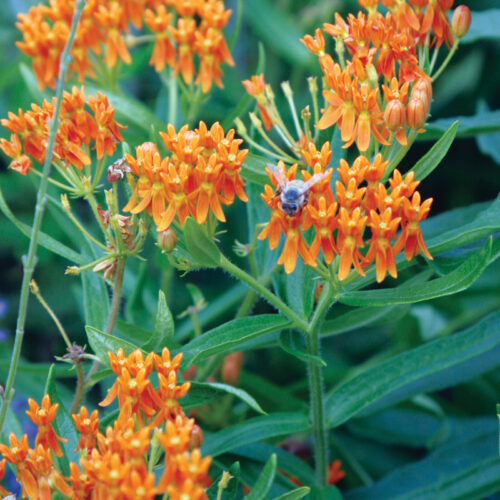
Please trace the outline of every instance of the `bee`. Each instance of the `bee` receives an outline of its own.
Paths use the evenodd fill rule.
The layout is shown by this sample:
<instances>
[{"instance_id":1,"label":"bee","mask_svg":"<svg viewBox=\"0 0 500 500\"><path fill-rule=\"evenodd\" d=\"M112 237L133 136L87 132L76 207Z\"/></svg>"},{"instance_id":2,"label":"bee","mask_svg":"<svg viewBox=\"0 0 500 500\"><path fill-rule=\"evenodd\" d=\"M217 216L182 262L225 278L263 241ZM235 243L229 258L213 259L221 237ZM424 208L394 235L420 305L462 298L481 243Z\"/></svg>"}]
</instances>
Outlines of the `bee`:
<instances>
[{"instance_id":1,"label":"bee","mask_svg":"<svg viewBox=\"0 0 500 500\"><path fill-rule=\"evenodd\" d=\"M279 196L281 204L281 210L289 216L294 216L300 213L307 204L309 199L310 189L316 184L325 178L328 174L322 173L314 174L308 181L304 181L297 179L289 181L281 170L272 165L268 165L271 172L278 183L278 187L275 193L275 197Z\"/></svg>"}]
</instances>

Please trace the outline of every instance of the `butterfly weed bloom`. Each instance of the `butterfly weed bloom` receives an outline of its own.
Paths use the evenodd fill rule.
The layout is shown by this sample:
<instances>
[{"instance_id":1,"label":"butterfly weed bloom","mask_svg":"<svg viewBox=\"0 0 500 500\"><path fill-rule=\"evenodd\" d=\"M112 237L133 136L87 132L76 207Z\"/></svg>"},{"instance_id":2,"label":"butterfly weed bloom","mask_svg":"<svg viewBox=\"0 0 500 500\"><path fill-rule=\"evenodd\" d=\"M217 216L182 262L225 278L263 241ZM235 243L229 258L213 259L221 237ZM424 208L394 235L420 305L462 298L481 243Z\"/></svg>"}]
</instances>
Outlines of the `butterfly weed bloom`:
<instances>
[{"instance_id":1,"label":"butterfly weed bloom","mask_svg":"<svg viewBox=\"0 0 500 500\"><path fill-rule=\"evenodd\" d=\"M432 259L423 239L419 223L427 217L433 199L421 202L420 194L416 191L419 181L414 181L414 172L409 172L404 178L396 168L389 180L390 192L382 181L388 164L379 152L371 163L365 156L360 156L350 165L342 159L337 170L340 180L335 181L335 191L329 181L333 170L327 169L329 142L320 149L325 162L316 161L319 155L310 155L316 149L311 145L303 152L309 168L313 165L315 175L321 174L321 180L311 187L307 200L296 214L290 216L283 208L282 196L275 194L296 179L297 163L287 170L284 163L280 161L277 168L285 185L280 187L275 174L268 167L268 172L272 186L266 184L262 198L272 212L270 220L258 235L259 240L269 239L270 249L276 249L282 232L285 236L285 243L278 264L284 264L286 273L290 273L295 269L297 257L301 256L305 264L314 267L321 251L325 263L330 265L338 254L338 279L345 280L353 267L362 276L370 264L375 263L377 282L383 281L387 273L397 278L395 258L402 250L409 261L421 251L426 257ZM302 176L305 181L311 179L311 173L303 169ZM309 238L306 234L312 226L312 233Z\"/></svg>"},{"instance_id":2,"label":"butterfly weed bloom","mask_svg":"<svg viewBox=\"0 0 500 500\"><path fill-rule=\"evenodd\" d=\"M68 497L82 500L127 499L152 499L167 492L170 498L191 498L204 500L208 498L206 491L211 482L208 472L212 459L201 455L202 433L192 418L186 417L178 400L189 391L190 383L177 384L177 376L182 358L181 352L172 358L168 349L164 348L161 354L151 353L145 356L141 350L132 351L127 357L121 348L117 353L108 353L111 367L117 378L101 405L106 407L117 397L119 410L114 422L101 433L97 409L90 413L85 406L72 416L80 437L77 448L80 452L79 463L69 462L69 477L64 477L52 457L54 446L51 440L47 440L47 427L54 419L58 405L51 405L49 396L45 394L41 407L31 399L28 413L38 426L38 432L34 448L30 448L26 433L19 441L12 432L9 437L9 445L0 444L0 454L4 457L0 464L0 473L6 462L14 465L25 496L31 499L49 500L56 491ZM157 477L152 469L163 460L163 472ZM160 383L155 387L151 381L154 372Z\"/></svg>"},{"instance_id":3,"label":"butterfly weed bloom","mask_svg":"<svg viewBox=\"0 0 500 500\"><path fill-rule=\"evenodd\" d=\"M159 72L167 65L172 67L175 75L180 74L185 82L189 84L196 78L195 82L206 94L214 82L222 88L222 64L235 65L222 32L232 14L222 0L159 0L109 2L104 0L88 0L82 14L71 53L70 69L78 75L79 81L83 81L86 75L94 78L100 70L99 58L111 69L120 61L129 65L132 60L129 49L139 43L154 42L150 64ZM75 1L52 0L48 5L41 3L31 7L27 14L19 14L16 25L24 38L16 44L21 51L32 58L32 66L40 87L55 87L60 58L69 33ZM151 33L134 35L130 32L142 29L144 24Z\"/></svg>"},{"instance_id":4,"label":"butterfly weed bloom","mask_svg":"<svg viewBox=\"0 0 500 500\"><path fill-rule=\"evenodd\" d=\"M190 130L187 124L177 132L170 123L166 132L159 132L169 155L162 158L156 145L152 143L145 143L137 147L135 156L128 154L125 157L135 177L133 184L133 193L123 210L136 214L145 211L151 215L159 232L165 231L176 220L182 228L187 215L191 215L201 224L207 222L210 211L218 221L226 221L222 205L231 205L237 196L242 201L248 201L244 188L244 182L240 175L241 167L249 150L239 148L243 141L235 137L234 129L229 130L226 135L218 122L208 129L204 122L200 122L198 128Z\"/></svg>"},{"instance_id":5,"label":"butterfly weed bloom","mask_svg":"<svg viewBox=\"0 0 500 500\"><path fill-rule=\"evenodd\" d=\"M74 176L68 174L66 170L74 168L80 171L91 164L90 151L95 150L97 160L102 160L105 155L111 156L116 149L116 144L123 140L120 130L125 128L114 119L114 110L108 101L106 96L97 91L97 96L85 97L84 88L73 87L72 92L64 92L59 116L60 122L54 149L54 165L63 179L69 182ZM9 112L8 117L1 120L1 125L12 133L10 140L0 138L0 149L12 159L10 168L26 176L33 167L33 161L41 165L44 161L49 130L48 124L54 109L54 102L44 100L41 107L33 103L28 111L19 110L17 114Z\"/></svg>"}]
</instances>

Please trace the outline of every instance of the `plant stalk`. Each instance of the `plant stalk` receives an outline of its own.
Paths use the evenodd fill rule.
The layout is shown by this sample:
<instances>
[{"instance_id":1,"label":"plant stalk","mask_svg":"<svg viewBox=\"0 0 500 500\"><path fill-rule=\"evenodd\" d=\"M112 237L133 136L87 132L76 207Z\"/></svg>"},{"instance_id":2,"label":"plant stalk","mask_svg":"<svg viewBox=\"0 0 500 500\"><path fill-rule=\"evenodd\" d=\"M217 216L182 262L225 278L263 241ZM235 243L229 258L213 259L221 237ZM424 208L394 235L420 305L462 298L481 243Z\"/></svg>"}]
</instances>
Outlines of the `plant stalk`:
<instances>
[{"instance_id":1,"label":"plant stalk","mask_svg":"<svg viewBox=\"0 0 500 500\"><path fill-rule=\"evenodd\" d=\"M70 60L70 52L75 36L81 13L85 5L84 0L77 0L68 39L61 57L56 93L56 101L50 124L48 141L40 185L37 195L36 206L28 253L23 260L23 276L14 345L5 390L5 395L0 410L0 433L3 427L7 410L14 393L13 387L19 361L25 329L25 325L29 298L29 285L36 267L38 239L47 200L46 196L47 186L52 164L55 141L59 125L59 114L65 80Z\"/></svg>"}]
</instances>

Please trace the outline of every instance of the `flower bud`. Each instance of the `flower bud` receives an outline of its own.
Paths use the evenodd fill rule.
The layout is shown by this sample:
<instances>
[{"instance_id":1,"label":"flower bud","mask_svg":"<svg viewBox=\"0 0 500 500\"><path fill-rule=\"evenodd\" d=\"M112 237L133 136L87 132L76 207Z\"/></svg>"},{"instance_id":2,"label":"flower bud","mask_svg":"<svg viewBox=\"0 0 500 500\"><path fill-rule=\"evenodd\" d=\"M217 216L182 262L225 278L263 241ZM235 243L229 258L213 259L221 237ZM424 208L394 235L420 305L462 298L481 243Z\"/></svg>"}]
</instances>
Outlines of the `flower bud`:
<instances>
[{"instance_id":1,"label":"flower bud","mask_svg":"<svg viewBox=\"0 0 500 500\"><path fill-rule=\"evenodd\" d=\"M459 38L465 36L469 29L471 22L471 13L469 8L464 5L460 5L453 12L451 24L453 33Z\"/></svg>"},{"instance_id":2,"label":"flower bud","mask_svg":"<svg viewBox=\"0 0 500 500\"><path fill-rule=\"evenodd\" d=\"M177 242L177 233L170 227L165 230L158 232L157 245L161 248L163 252L167 253L171 253L175 249Z\"/></svg>"},{"instance_id":3,"label":"flower bud","mask_svg":"<svg viewBox=\"0 0 500 500\"><path fill-rule=\"evenodd\" d=\"M406 123L410 129L414 129L415 130L421 128L425 123L427 115L427 107L425 103L422 99L418 98L411 98L407 105L406 114Z\"/></svg>"},{"instance_id":4,"label":"flower bud","mask_svg":"<svg viewBox=\"0 0 500 500\"><path fill-rule=\"evenodd\" d=\"M194 424L191 434L189 445L190 450L191 449L196 448L200 448L203 443L203 433L201 428L196 424Z\"/></svg>"},{"instance_id":5,"label":"flower bud","mask_svg":"<svg viewBox=\"0 0 500 500\"><path fill-rule=\"evenodd\" d=\"M388 128L392 131L396 131L404 125L405 121L405 108L403 104L398 99L394 99L389 101L384 112L384 120Z\"/></svg>"},{"instance_id":6,"label":"flower bud","mask_svg":"<svg viewBox=\"0 0 500 500\"><path fill-rule=\"evenodd\" d=\"M432 85L430 81L424 78L419 78L413 85L410 97L410 99L414 98L418 98L423 99L426 106L427 111L429 110L432 99L433 94Z\"/></svg>"},{"instance_id":7,"label":"flower bud","mask_svg":"<svg viewBox=\"0 0 500 500\"><path fill-rule=\"evenodd\" d=\"M197 368L196 365L193 364L189 366L189 368L182 372L183 379L184 381L188 381L193 379L196 373Z\"/></svg>"},{"instance_id":8,"label":"flower bud","mask_svg":"<svg viewBox=\"0 0 500 500\"><path fill-rule=\"evenodd\" d=\"M221 370L221 377L224 383L232 385L237 385L240 379L241 365L243 360L243 356L242 352L237 352L227 355L224 359L223 364Z\"/></svg>"}]
</instances>

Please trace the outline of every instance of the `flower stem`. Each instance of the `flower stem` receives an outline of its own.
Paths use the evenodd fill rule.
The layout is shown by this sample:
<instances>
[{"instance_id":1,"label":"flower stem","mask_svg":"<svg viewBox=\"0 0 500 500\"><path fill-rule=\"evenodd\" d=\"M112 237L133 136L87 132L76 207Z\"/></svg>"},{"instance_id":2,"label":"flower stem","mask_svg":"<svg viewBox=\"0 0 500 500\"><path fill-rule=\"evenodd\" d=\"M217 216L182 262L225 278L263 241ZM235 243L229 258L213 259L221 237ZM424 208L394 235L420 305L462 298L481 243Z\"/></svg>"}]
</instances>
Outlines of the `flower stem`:
<instances>
[{"instance_id":1,"label":"flower stem","mask_svg":"<svg viewBox=\"0 0 500 500\"><path fill-rule=\"evenodd\" d=\"M457 37L450 51L445 59L441 65L436 72L432 76L433 83L434 83L447 66L457 49L459 44L459 38Z\"/></svg>"},{"instance_id":2,"label":"flower stem","mask_svg":"<svg viewBox=\"0 0 500 500\"><path fill-rule=\"evenodd\" d=\"M84 0L77 0L69 34L61 59L57 84L56 101L52 117L49 121L50 125L47 146L37 198L28 254L23 260L23 276L14 345L5 390L5 394L0 411L0 433L4 423L7 410L14 393L13 387L22 347L29 299L29 285L35 269L37 256L38 239L47 200L46 193L52 163L55 141L59 125L59 113L61 105L63 88L70 59L70 52L75 36L81 13L85 5Z\"/></svg>"},{"instance_id":3,"label":"flower stem","mask_svg":"<svg viewBox=\"0 0 500 500\"><path fill-rule=\"evenodd\" d=\"M308 331L308 324L286 304L263 285L253 277L229 261L225 256L221 256L220 265L222 268L246 284L267 300L283 314L295 323L292 327L300 328L303 332Z\"/></svg>"},{"instance_id":4,"label":"flower stem","mask_svg":"<svg viewBox=\"0 0 500 500\"><path fill-rule=\"evenodd\" d=\"M325 487L327 482L328 453L326 429L324 411L324 395L323 378L321 368L315 361L308 361L308 376L311 405L311 415L314 443L314 451L316 478L317 486L321 488ZM324 287L306 333L307 347L308 353L314 356L320 356L320 327L323 320L334 300L335 288L331 283L327 281Z\"/></svg>"}]
</instances>

